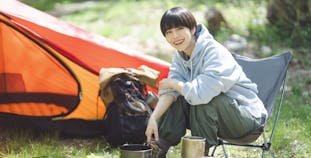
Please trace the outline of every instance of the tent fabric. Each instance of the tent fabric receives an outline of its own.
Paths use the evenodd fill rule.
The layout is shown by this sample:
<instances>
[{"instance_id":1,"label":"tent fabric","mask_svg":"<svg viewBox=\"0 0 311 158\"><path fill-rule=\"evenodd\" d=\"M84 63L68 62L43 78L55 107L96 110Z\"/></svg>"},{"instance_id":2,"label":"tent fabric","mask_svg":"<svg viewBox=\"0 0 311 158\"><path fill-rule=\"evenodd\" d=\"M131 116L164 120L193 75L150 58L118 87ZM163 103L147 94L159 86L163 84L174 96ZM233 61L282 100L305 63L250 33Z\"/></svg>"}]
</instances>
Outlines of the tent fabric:
<instances>
[{"instance_id":1,"label":"tent fabric","mask_svg":"<svg viewBox=\"0 0 311 158\"><path fill-rule=\"evenodd\" d=\"M127 48L101 36L90 33L73 25L64 22L50 15L30 7L16 0L8 0L6 1L0 1L0 114L18 116L42 118L49 120L101 120L105 117L106 108L98 96L99 88L99 72L101 68L120 67L137 68L143 64L160 72L159 79L167 76L169 68L169 63Z\"/></svg>"},{"instance_id":2,"label":"tent fabric","mask_svg":"<svg viewBox=\"0 0 311 158\"><path fill-rule=\"evenodd\" d=\"M0 112L7 112L21 115L40 116L52 116L65 114L72 110L76 105L79 98L77 97L78 93L78 86L77 82L63 66L53 57L35 43L13 28L3 23L0 24L1 32L2 50L0 56L1 63L0 68L0 88L1 96L6 98L0 100L1 104ZM26 49L28 53L24 53Z\"/></svg>"}]
</instances>

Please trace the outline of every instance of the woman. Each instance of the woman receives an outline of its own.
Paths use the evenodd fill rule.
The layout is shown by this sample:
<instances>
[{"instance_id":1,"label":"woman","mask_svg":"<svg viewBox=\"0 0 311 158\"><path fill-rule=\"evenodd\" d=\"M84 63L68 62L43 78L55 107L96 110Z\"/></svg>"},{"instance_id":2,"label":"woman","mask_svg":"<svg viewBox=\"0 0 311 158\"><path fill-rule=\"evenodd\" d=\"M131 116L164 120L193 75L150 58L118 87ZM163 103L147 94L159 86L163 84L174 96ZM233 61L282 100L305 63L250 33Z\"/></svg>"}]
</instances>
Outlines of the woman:
<instances>
[{"instance_id":1,"label":"woman","mask_svg":"<svg viewBox=\"0 0 311 158\"><path fill-rule=\"evenodd\" d=\"M206 138L206 156L210 147L217 144L217 138L230 139L241 137L258 128L266 122L267 112L263 104L257 95L257 86L246 76L241 67L234 59L229 51L219 43L215 41L204 25L201 24L197 25L196 20L192 14L187 9L180 7L175 7L166 11L163 15L160 23L161 31L167 42L177 50L172 60L169 73L168 78L161 80L159 84L159 100L155 109L149 119L146 131L147 141L149 144L153 138L158 142L158 145L161 150L159 157L165 157L168 148L173 145L177 145L185 134L186 129L190 129L192 135Z\"/></svg>"}]
</instances>

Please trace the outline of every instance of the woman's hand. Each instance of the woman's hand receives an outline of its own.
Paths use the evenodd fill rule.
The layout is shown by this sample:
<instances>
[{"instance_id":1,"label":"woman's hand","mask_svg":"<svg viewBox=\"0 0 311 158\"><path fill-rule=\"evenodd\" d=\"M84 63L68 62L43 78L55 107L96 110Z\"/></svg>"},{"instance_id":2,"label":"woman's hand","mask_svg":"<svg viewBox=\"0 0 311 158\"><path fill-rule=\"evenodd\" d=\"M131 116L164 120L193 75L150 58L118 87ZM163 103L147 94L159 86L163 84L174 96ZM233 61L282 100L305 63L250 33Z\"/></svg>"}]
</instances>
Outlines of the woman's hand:
<instances>
[{"instance_id":1,"label":"woman's hand","mask_svg":"<svg viewBox=\"0 0 311 158\"><path fill-rule=\"evenodd\" d=\"M147 138L147 143L150 144L151 140L155 139L153 140L158 141L159 139L158 131L158 127L156 119L151 115L151 116L148 121L148 124L146 129L145 134Z\"/></svg>"},{"instance_id":2,"label":"woman's hand","mask_svg":"<svg viewBox=\"0 0 311 158\"><path fill-rule=\"evenodd\" d=\"M157 142L159 139L158 127L157 120L159 120L161 116L165 113L172 103L174 102L175 98L173 95L168 94L164 94L159 97L159 100L155 108L148 121L148 124L146 129L145 134L147 138L147 143L150 144L152 140L153 141Z\"/></svg>"}]
</instances>

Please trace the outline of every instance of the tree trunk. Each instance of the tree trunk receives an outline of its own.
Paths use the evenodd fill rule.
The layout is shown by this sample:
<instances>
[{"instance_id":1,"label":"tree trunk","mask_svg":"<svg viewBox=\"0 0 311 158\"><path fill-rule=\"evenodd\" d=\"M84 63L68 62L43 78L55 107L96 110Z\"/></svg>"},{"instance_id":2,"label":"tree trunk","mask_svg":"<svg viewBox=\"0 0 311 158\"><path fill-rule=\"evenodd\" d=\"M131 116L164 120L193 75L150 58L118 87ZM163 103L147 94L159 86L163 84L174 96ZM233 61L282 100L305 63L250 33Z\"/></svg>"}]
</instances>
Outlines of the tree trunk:
<instances>
[{"instance_id":1,"label":"tree trunk","mask_svg":"<svg viewBox=\"0 0 311 158\"><path fill-rule=\"evenodd\" d=\"M280 29L284 31L288 31L292 32L296 29L306 28L311 26L311 0L270 0L267 10L267 18L271 24L275 25Z\"/></svg>"}]
</instances>

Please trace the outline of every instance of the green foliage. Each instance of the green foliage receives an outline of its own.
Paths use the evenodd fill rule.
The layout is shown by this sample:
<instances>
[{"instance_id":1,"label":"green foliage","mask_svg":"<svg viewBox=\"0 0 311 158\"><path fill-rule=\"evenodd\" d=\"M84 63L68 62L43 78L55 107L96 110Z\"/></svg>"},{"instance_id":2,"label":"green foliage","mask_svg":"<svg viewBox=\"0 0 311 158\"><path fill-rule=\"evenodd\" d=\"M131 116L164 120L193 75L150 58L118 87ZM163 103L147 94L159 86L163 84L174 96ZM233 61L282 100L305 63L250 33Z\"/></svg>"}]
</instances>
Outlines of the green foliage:
<instances>
[{"instance_id":1,"label":"green foliage","mask_svg":"<svg viewBox=\"0 0 311 158\"><path fill-rule=\"evenodd\" d=\"M311 42L311 29L310 27L302 29L303 28L297 29L296 30L292 32L288 32L281 30L276 26L268 24L263 24L265 25L251 25L249 26L249 30L250 36L249 34L249 39L260 42L260 43L279 46L295 48L304 48L311 49L310 40Z\"/></svg>"},{"instance_id":2,"label":"green foliage","mask_svg":"<svg viewBox=\"0 0 311 158\"><path fill-rule=\"evenodd\" d=\"M214 38L218 41L226 41L231 34L232 34L232 30L229 29L224 27L221 27L219 31L215 33Z\"/></svg>"},{"instance_id":3,"label":"green foliage","mask_svg":"<svg viewBox=\"0 0 311 158\"><path fill-rule=\"evenodd\" d=\"M56 5L68 4L70 3L77 2L81 2L86 0L53 0L52 2L49 0L21 0L21 2L22 2L40 10L46 11L54 9Z\"/></svg>"}]
</instances>

